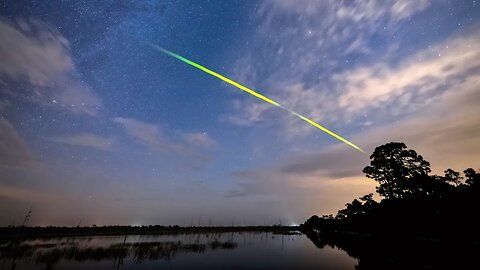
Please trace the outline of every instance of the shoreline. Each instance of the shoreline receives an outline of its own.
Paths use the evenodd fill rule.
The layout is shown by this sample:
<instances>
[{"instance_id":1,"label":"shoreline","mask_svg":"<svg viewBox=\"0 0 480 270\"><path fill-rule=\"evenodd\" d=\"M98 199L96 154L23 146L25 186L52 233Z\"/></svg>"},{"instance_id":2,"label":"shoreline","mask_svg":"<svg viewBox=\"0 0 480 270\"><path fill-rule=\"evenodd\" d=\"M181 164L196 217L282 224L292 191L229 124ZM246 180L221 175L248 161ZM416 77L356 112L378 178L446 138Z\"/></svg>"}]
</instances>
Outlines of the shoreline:
<instances>
[{"instance_id":1,"label":"shoreline","mask_svg":"<svg viewBox=\"0 0 480 270\"><path fill-rule=\"evenodd\" d=\"M300 231L300 226L281 226L277 225L269 226L194 226L190 227L170 226L156 225L134 226L123 226L118 225L114 226L76 227L59 227L55 226L39 227L25 227L21 226L15 227L0 227L0 239L8 240L16 237L23 238L36 238L63 237L86 236L143 235L163 235L168 234L172 235L179 234L218 233L253 232L263 233L268 232L279 234L293 234Z\"/></svg>"}]
</instances>

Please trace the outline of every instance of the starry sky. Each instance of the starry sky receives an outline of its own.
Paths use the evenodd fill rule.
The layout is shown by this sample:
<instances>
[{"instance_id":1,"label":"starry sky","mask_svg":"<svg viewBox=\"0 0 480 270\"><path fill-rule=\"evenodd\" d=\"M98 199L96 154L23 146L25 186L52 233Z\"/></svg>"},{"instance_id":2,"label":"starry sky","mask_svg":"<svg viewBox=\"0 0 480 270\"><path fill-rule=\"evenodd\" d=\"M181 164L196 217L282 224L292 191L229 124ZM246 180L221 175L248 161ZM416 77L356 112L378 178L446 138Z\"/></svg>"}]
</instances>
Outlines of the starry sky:
<instances>
[{"instance_id":1,"label":"starry sky","mask_svg":"<svg viewBox=\"0 0 480 270\"><path fill-rule=\"evenodd\" d=\"M460 170L480 164L480 2L456 0L311 1L307 0L186 1L49 1L5 0L0 6L0 225L21 224L27 211L33 210L29 225L177 224L188 225L298 224L313 214L332 214L354 198L374 191L375 182L364 177L361 171L369 162L368 156L358 152L293 116L196 69L146 46L146 42L162 46L239 82L322 124L371 153L376 146L392 141L402 141L429 160L435 173L442 173L445 168Z\"/></svg>"}]
</instances>

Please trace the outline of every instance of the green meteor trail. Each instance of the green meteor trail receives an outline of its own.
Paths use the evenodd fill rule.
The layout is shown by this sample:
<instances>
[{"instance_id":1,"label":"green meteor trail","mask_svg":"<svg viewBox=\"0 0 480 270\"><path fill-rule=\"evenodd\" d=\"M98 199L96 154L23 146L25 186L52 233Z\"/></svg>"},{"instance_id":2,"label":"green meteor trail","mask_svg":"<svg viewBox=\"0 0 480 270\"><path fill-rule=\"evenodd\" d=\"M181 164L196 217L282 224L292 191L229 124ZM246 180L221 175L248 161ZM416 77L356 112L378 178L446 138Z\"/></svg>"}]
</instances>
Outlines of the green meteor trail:
<instances>
[{"instance_id":1,"label":"green meteor trail","mask_svg":"<svg viewBox=\"0 0 480 270\"><path fill-rule=\"evenodd\" d=\"M345 143L351 147L361 152L366 153L362 149L346 139L317 123L312 120L293 111L284 107L277 102L247 87L224 76L209 69L199 64L174 53L156 45L146 42L146 44L159 51L165 54L175 58L205 72L246 92L260 99L273 105L283 109L305 121L333 137Z\"/></svg>"}]
</instances>

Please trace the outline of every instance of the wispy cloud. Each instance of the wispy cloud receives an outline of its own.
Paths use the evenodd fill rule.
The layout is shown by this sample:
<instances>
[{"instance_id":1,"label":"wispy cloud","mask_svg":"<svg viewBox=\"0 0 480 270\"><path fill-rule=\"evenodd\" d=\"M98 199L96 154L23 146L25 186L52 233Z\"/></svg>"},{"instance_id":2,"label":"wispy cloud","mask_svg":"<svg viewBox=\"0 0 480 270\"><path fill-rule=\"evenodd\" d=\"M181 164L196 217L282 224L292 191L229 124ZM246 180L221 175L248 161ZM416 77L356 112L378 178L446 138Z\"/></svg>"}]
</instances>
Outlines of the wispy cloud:
<instances>
[{"instance_id":1,"label":"wispy cloud","mask_svg":"<svg viewBox=\"0 0 480 270\"><path fill-rule=\"evenodd\" d=\"M80 146L89 147L101 150L111 150L115 144L115 141L112 139L99 136L94 134L88 133L83 133L75 135L71 136L59 137L52 138L53 141L64 144Z\"/></svg>"},{"instance_id":2,"label":"wispy cloud","mask_svg":"<svg viewBox=\"0 0 480 270\"><path fill-rule=\"evenodd\" d=\"M460 47L459 39L450 44L455 49L450 57L447 52L446 58L430 56L423 62L416 65L409 62L414 58L406 60L405 65L399 65L397 72L408 74L402 81L402 91L409 91L409 87L403 87L419 80L429 69L434 78L441 81L436 86L440 87L446 82L441 80L441 75L449 78L444 89L435 93L430 101L421 101L423 113L409 114L395 121L385 122L371 126L350 138L359 144L370 154L377 146L393 141L401 141L425 157L432 165L433 173L442 174L445 169L450 168L459 171L469 167L478 168L480 157L480 105L480 74L471 69L477 62L469 58L477 54L463 48L469 48L469 41ZM306 215L334 213L354 198L374 191L375 181L364 177L362 169L369 164L368 156L360 154L340 144L336 144L317 152L312 150L290 155L261 168L252 168L237 172L232 175L236 183L225 195L233 200L254 200L258 198L275 198L290 202L288 210ZM427 82L425 88L418 88L428 92L433 82ZM465 55L474 62L463 65ZM379 77L387 81L395 76L391 75ZM410 107L417 100L413 99L405 104ZM437 53L433 47L432 56ZM383 112L389 111L387 107ZM429 62L434 60L436 64Z\"/></svg>"},{"instance_id":3,"label":"wispy cloud","mask_svg":"<svg viewBox=\"0 0 480 270\"><path fill-rule=\"evenodd\" d=\"M34 166L40 162L34 157L34 156L24 140L18 133L14 127L5 119L2 117L0 117L0 167L27 168Z\"/></svg>"},{"instance_id":4,"label":"wispy cloud","mask_svg":"<svg viewBox=\"0 0 480 270\"><path fill-rule=\"evenodd\" d=\"M478 105L480 101L480 74L469 78L456 87L454 91L443 92L435 101L424 108L425 114L411 115L399 121L378 126L360 133L352 138L366 149L367 153L372 153L375 147L392 141L399 141L406 142L407 146L415 150L431 162L433 173L441 174L445 169L450 168L460 171L468 167L478 168L480 157L479 149L480 145L480 109ZM289 156L266 168L259 168L233 173L238 185L229 192L227 196L249 196L263 194L291 197L298 193L300 187L308 187L316 191L318 198L328 197L330 192L337 194L339 198L329 198L329 205L341 206L352 199L351 195L357 192L355 196L372 189L375 184L373 180L366 179L363 175L362 169L369 164L368 156L360 154L340 144L336 144L320 152L308 152ZM353 189L348 188L349 184Z\"/></svg>"},{"instance_id":5,"label":"wispy cloud","mask_svg":"<svg viewBox=\"0 0 480 270\"><path fill-rule=\"evenodd\" d=\"M381 123L389 116L398 119L415 112L446 91L452 91L467 78L478 73L480 65L476 59L480 58L479 33L470 31L456 36L400 57L395 52L398 42L391 42L388 48L378 48L371 41L374 35L392 36L410 17L423 11L430 5L428 1L419 1L413 4L408 1L265 1L258 12L262 23L252 42L250 53L238 60L234 70L240 78L246 78L251 84L287 107L339 131L371 126ZM234 112L226 118L238 125L264 124L266 119L275 120L286 132L281 133L287 138L312 134L315 130L286 114L278 114L283 117L272 118L268 112L274 108L249 99L234 102ZM246 76L245 71L255 74L262 74L261 79L257 76ZM350 60L361 58L356 62Z\"/></svg>"},{"instance_id":6,"label":"wispy cloud","mask_svg":"<svg viewBox=\"0 0 480 270\"><path fill-rule=\"evenodd\" d=\"M374 182L363 177L342 177L341 179L323 176L317 173L298 174L289 174L282 171L278 164L270 167L253 169L237 173L233 175L237 185L227 192L225 196L232 200L244 202L267 200L275 201L279 203L276 207L281 207L283 213L290 213L295 216L295 220L303 220L314 214L325 214L334 213L353 198L369 193L374 192Z\"/></svg>"},{"instance_id":7,"label":"wispy cloud","mask_svg":"<svg viewBox=\"0 0 480 270\"><path fill-rule=\"evenodd\" d=\"M173 152L183 152L183 147L180 146L173 142L168 140L165 135L161 132L158 126L153 124L148 123L138 120L130 118L126 118L117 117L113 121L122 125L130 136L134 138L139 142L156 151L164 153L172 151Z\"/></svg>"},{"instance_id":8,"label":"wispy cloud","mask_svg":"<svg viewBox=\"0 0 480 270\"><path fill-rule=\"evenodd\" d=\"M156 152L164 154L172 154L187 157L196 164L192 164L192 168L199 168L211 161L210 157L200 152L198 148L210 148L217 145L216 141L203 133L182 133L178 134L177 138L173 138L162 131L158 125L153 124L130 118L126 118L116 117L113 121L123 126L128 134L138 142L144 145L149 149Z\"/></svg>"},{"instance_id":9,"label":"wispy cloud","mask_svg":"<svg viewBox=\"0 0 480 270\"><path fill-rule=\"evenodd\" d=\"M70 52L70 46L68 40L64 37L54 28L40 21L32 19L28 20L18 20L15 24L0 18L0 59L0 78L4 78L4 84L0 89L4 93L18 97L25 97L44 106L57 106L71 111L93 115L102 107L102 103L89 86L80 79Z\"/></svg>"},{"instance_id":10,"label":"wispy cloud","mask_svg":"<svg viewBox=\"0 0 480 270\"><path fill-rule=\"evenodd\" d=\"M204 132L202 133L199 132L195 133L186 133L183 135L185 140L191 145L195 147L198 147L208 149L214 148L218 146L218 143L206 133Z\"/></svg>"},{"instance_id":11,"label":"wispy cloud","mask_svg":"<svg viewBox=\"0 0 480 270\"><path fill-rule=\"evenodd\" d=\"M334 80L342 87L337 103L339 110L351 115L355 114L366 109L381 107L385 110L396 111L407 110L410 105L423 105L443 92L435 90L453 90L462 83L465 79L478 73L480 62L475 60L480 58L480 37L475 35L470 37L462 37L439 44L417 53L394 66L382 64L366 67L361 67L334 76Z\"/></svg>"},{"instance_id":12,"label":"wispy cloud","mask_svg":"<svg viewBox=\"0 0 480 270\"><path fill-rule=\"evenodd\" d=\"M349 19L356 22L374 21L384 17L391 21L397 21L406 18L415 13L423 10L429 5L429 1L423 0L413 2L406 0L379 0L359 1L361 0L348 1L326 0L327 1L305 0L292 1L286 0L268 0L263 8L272 7L280 10L283 12L297 13L306 16L314 16L323 10L326 14L330 14L333 18L340 19Z\"/></svg>"},{"instance_id":13,"label":"wispy cloud","mask_svg":"<svg viewBox=\"0 0 480 270\"><path fill-rule=\"evenodd\" d=\"M331 78L336 86L330 90L319 84L307 88L304 83L292 81L284 87L282 92L277 94L291 107L299 110L319 121L334 124L338 126L347 126L353 123L361 124L374 121L382 121L386 117L400 117L412 113L434 101L445 91L453 91L467 79L479 73L480 63L474 59L480 58L480 37L473 37L460 37L454 40L439 44L423 51L418 52L393 66L384 63L368 66L364 66L337 74L333 74ZM286 119L284 126L289 136L310 134L313 130L292 119Z\"/></svg>"},{"instance_id":14,"label":"wispy cloud","mask_svg":"<svg viewBox=\"0 0 480 270\"><path fill-rule=\"evenodd\" d=\"M391 7L390 10L391 15L394 20L398 20L406 18L415 13L420 11L424 9L429 5L429 1L425 0L420 1L398 0L396 0ZM383 1L378 1L381 2Z\"/></svg>"}]
</instances>

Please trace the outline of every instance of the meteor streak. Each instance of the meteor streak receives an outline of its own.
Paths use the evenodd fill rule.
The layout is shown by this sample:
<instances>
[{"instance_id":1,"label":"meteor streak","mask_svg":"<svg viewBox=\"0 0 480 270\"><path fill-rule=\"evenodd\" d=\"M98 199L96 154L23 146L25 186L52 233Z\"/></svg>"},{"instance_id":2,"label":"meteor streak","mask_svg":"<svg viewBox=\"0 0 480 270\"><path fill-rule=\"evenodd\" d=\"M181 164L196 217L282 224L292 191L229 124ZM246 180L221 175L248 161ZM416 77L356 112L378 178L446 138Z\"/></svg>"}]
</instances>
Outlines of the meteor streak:
<instances>
[{"instance_id":1,"label":"meteor streak","mask_svg":"<svg viewBox=\"0 0 480 270\"><path fill-rule=\"evenodd\" d=\"M192 66L205 72L248 93L258 98L275 106L283 109L305 121L333 137L345 143L351 147L361 152L366 153L362 149L346 139L317 123L310 119L282 106L282 105L275 101L245 86L226 77L207 68L199 64L174 53L154 44L146 42L146 44L159 51L163 53L179 60Z\"/></svg>"}]
</instances>

